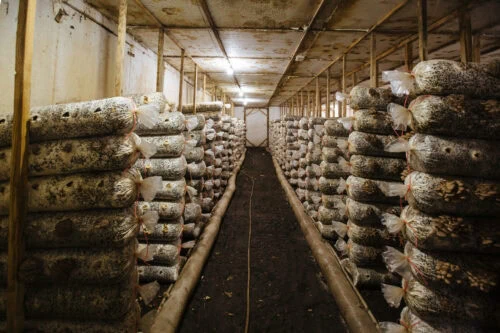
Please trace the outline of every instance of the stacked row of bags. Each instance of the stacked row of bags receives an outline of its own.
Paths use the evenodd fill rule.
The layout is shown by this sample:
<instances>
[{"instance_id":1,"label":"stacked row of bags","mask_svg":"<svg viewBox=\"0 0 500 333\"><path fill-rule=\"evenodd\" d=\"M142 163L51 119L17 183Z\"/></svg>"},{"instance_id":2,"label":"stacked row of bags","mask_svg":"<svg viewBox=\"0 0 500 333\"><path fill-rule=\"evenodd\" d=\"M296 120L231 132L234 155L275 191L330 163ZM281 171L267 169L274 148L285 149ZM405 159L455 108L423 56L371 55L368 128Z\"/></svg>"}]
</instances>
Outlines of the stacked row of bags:
<instances>
[{"instance_id":1,"label":"stacked row of bags","mask_svg":"<svg viewBox=\"0 0 500 333\"><path fill-rule=\"evenodd\" d=\"M384 213L399 214L404 203L404 199L385 190L394 186L402 185L407 169L405 153L389 152L384 149L385 145L397 139L402 133L396 132L387 109L389 103L400 102L400 98L392 94L390 90L381 88L365 88L358 85L352 89L348 98L349 105L354 111L353 117L337 119L349 133L347 143L347 154L339 157L339 167L349 175L344 186L347 196L345 203L345 212L346 224L334 223L334 228L340 237L336 243L336 247L346 258L342 263L351 276L354 283L357 287L380 288L380 283L397 283L400 278L388 271L384 264L382 254L386 246L399 247L401 242L396 235L391 234L384 224ZM340 149L340 153L346 153Z\"/></svg>"},{"instance_id":2,"label":"stacked row of bags","mask_svg":"<svg viewBox=\"0 0 500 333\"><path fill-rule=\"evenodd\" d=\"M299 131L300 123L300 117L288 116L284 118L286 130L285 135L286 148L285 163L285 175L287 179L291 186L295 189L298 187L298 181L299 177L298 173L299 167L299 162L300 158L305 157L307 150L307 144L303 143L301 144L298 140Z\"/></svg>"},{"instance_id":3,"label":"stacked row of bags","mask_svg":"<svg viewBox=\"0 0 500 333\"><path fill-rule=\"evenodd\" d=\"M411 74L393 71L384 73L384 78L389 82L394 93L406 96L413 101L407 106L392 104L387 108L395 127L409 128L413 133L410 139L402 138L386 145L385 150L390 153L406 153L410 173L406 177L403 185L391 186L387 192L407 199L408 204L400 214L386 213L383 217L390 232L400 235L406 242L403 252L389 246L383 254L388 269L401 275L403 279L400 286L384 284L382 289L389 304L398 308L402 299L406 305L402 312L399 324L385 322L380 325L384 331L468 332L495 331L499 329L498 291L500 260L500 196L500 173L498 166L500 159L500 74L498 61L488 65L466 64L445 60L433 60L419 63Z\"/></svg>"},{"instance_id":4,"label":"stacked row of bags","mask_svg":"<svg viewBox=\"0 0 500 333\"><path fill-rule=\"evenodd\" d=\"M298 123L299 127L297 133L297 143L299 147L303 147L301 151L299 148L300 155L299 156L297 170L297 182L295 192L298 198L302 203L307 212L308 211L307 190L306 180L308 180L306 173L306 169L308 165L306 159L308 143L309 142L308 133L309 125L308 118L304 117L300 117Z\"/></svg>"},{"instance_id":5,"label":"stacked row of bags","mask_svg":"<svg viewBox=\"0 0 500 333\"><path fill-rule=\"evenodd\" d=\"M272 155L276 160L281 169L284 171L286 159L285 158L286 150L285 133L286 135L285 120L278 119L271 122L270 135L270 142L269 146Z\"/></svg>"},{"instance_id":6,"label":"stacked row of bags","mask_svg":"<svg viewBox=\"0 0 500 333\"><path fill-rule=\"evenodd\" d=\"M306 187L305 200L303 204L308 214L314 221L318 221L318 212L320 208L322 196L321 192L319 190L319 180L321 176L321 170L320 166L321 162L322 147L321 142L324 132L324 126L325 118L316 118L312 117L307 120L308 124L307 137L308 137L307 146L307 151L305 159L305 181Z\"/></svg>"},{"instance_id":7,"label":"stacked row of bags","mask_svg":"<svg viewBox=\"0 0 500 333\"><path fill-rule=\"evenodd\" d=\"M136 239L139 231L144 225L157 223L158 215L137 209L139 198L152 201L162 189L161 177L143 177L133 166L140 157L149 158L157 152L157 146L133 133L134 129L152 127L156 122L158 110L154 105L137 107L131 98L119 97L94 101L32 108L29 126L27 216L22 236L26 247L18 273L19 278L25 285L24 307L27 330L34 329L40 332L84 331L115 332L135 332L140 311L136 298L138 287L137 257L141 251ZM10 187L9 181L11 155L12 115L0 116L0 214L2 258L1 280L6 288L6 257ZM5 317L6 303L5 292L0 302L0 313Z\"/></svg>"}]
</instances>

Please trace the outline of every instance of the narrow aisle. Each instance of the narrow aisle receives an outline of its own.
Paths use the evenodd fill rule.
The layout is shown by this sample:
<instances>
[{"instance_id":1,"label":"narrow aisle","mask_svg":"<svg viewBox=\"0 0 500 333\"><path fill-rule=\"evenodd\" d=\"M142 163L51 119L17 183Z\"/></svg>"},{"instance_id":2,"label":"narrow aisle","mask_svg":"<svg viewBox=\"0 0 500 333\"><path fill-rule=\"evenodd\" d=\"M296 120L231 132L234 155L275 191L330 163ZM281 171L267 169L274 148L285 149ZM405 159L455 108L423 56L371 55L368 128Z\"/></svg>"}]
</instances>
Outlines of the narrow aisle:
<instances>
[{"instance_id":1,"label":"narrow aisle","mask_svg":"<svg viewBox=\"0 0 500 333\"><path fill-rule=\"evenodd\" d=\"M237 189L223 221L219 236L206 266L202 274L202 278L187 309L180 329L182 333L199 332L244 332L246 305L248 223L249 202L252 185L251 177L255 180L252 209L251 268L250 309L249 332L347 332L344 322L334 301L319 277L320 273L276 176L271 157L264 149L248 149L246 159L237 180Z\"/></svg>"}]
</instances>

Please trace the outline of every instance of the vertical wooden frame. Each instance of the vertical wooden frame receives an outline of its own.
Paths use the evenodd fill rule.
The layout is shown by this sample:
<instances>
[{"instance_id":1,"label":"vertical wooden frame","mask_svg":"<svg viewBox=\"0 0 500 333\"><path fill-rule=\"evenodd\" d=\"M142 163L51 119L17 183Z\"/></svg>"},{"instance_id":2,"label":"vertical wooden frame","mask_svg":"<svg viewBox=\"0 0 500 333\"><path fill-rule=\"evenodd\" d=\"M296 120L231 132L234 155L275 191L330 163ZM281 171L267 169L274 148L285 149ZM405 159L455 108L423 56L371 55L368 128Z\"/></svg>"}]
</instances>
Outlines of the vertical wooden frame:
<instances>
[{"instance_id":1,"label":"vertical wooden frame","mask_svg":"<svg viewBox=\"0 0 500 333\"><path fill-rule=\"evenodd\" d=\"M158 40L157 61L157 72L156 91L159 92L163 92L164 84L164 58L163 60L164 52L164 29L160 28L158 34L159 32Z\"/></svg>"},{"instance_id":2,"label":"vertical wooden frame","mask_svg":"<svg viewBox=\"0 0 500 333\"><path fill-rule=\"evenodd\" d=\"M116 50L115 67L115 88L114 92L115 96L122 96L123 92L123 82L124 64L124 60L126 41L127 12L128 0L120 0L119 5L118 29L117 46Z\"/></svg>"},{"instance_id":3,"label":"vertical wooden frame","mask_svg":"<svg viewBox=\"0 0 500 333\"><path fill-rule=\"evenodd\" d=\"M179 112L182 112L183 102L183 96L184 76L184 65L185 51L183 48L181 51L181 62L180 69L179 88L179 93L178 104Z\"/></svg>"},{"instance_id":4,"label":"vertical wooden frame","mask_svg":"<svg viewBox=\"0 0 500 333\"><path fill-rule=\"evenodd\" d=\"M420 61L424 61L428 60L428 50L427 46L428 36L427 10L427 0L417 0L417 17L418 21L419 47L419 57Z\"/></svg>"}]
</instances>

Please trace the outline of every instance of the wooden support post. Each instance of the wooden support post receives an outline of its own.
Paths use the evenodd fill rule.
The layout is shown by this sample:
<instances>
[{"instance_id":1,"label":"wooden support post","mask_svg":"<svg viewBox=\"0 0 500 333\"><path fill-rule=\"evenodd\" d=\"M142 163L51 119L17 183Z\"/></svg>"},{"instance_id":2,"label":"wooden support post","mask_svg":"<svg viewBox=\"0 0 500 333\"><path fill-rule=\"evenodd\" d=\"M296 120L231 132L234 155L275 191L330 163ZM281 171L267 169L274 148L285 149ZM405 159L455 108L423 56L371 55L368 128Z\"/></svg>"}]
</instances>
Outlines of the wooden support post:
<instances>
[{"instance_id":1,"label":"wooden support post","mask_svg":"<svg viewBox=\"0 0 500 333\"><path fill-rule=\"evenodd\" d=\"M304 101L304 94L302 90L300 92L300 106L301 116L305 117L307 116L305 112Z\"/></svg>"},{"instance_id":2,"label":"wooden support post","mask_svg":"<svg viewBox=\"0 0 500 333\"><path fill-rule=\"evenodd\" d=\"M164 61L163 57L164 53L164 29L160 27L159 32L158 40L157 63L157 74L156 91L159 92L163 92L164 82Z\"/></svg>"},{"instance_id":3,"label":"wooden support post","mask_svg":"<svg viewBox=\"0 0 500 333\"><path fill-rule=\"evenodd\" d=\"M196 62L194 65L195 74L194 72L194 76L193 95L193 108L194 114L196 114L197 98L198 80L198 68Z\"/></svg>"},{"instance_id":4,"label":"wooden support post","mask_svg":"<svg viewBox=\"0 0 500 333\"><path fill-rule=\"evenodd\" d=\"M126 30L127 8L128 0L120 0L119 7L118 29L117 46L116 50L115 67L115 96L123 96L123 81L124 63L124 59L126 43Z\"/></svg>"},{"instance_id":5,"label":"wooden support post","mask_svg":"<svg viewBox=\"0 0 500 333\"><path fill-rule=\"evenodd\" d=\"M207 75L205 74L203 74L203 96L202 101L205 102L206 100L206 82L207 84L206 79Z\"/></svg>"},{"instance_id":6,"label":"wooden support post","mask_svg":"<svg viewBox=\"0 0 500 333\"><path fill-rule=\"evenodd\" d=\"M326 118L332 117L331 116L331 109L330 105L331 101L330 102L331 96L330 98L331 90L330 69L329 67L326 71L327 78L326 79L326 115L325 113Z\"/></svg>"},{"instance_id":7,"label":"wooden support post","mask_svg":"<svg viewBox=\"0 0 500 333\"><path fill-rule=\"evenodd\" d=\"M357 83L357 72L352 72L352 78L351 76L352 83L352 87L355 87Z\"/></svg>"},{"instance_id":8,"label":"wooden support post","mask_svg":"<svg viewBox=\"0 0 500 333\"><path fill-rule=\"evenodd\" d=\"M216 101L216 87L214 86L212 90L213 90L212 93L212 101Z\"/></svg>"},{"instance_id":9,"label":"wooden support post","mask_svg":"<svg viewBox=\"0 0 500 333\"><path fill-rule=\"evenodd\" d=\"M293 96L292 95L291 100L291 112L292 116L295 116L294 100Z\"/></svg>"},{"instance_id":10,"label":"wooden support post","mask_svg":"<svg viewBox=\"0 0 500 333\"><path fill-rule=\"evenodd\" d=\"M311 111L311 95L309 90L308 89L307 96L307 113L308 117L311 117L312 116Z\"/></svg>"},{"instance_id":11,"label":"wooden support post","mask_svg":"<svg viewBox=\"0 0 500 333\"><path fill-rule=\"evenodd\" d=\"M346 94L346 66L347 56L345 53L342 58L342 93ZM346 117L347 113L347 99L345 99L342 103L342 109L340 113L341 118L342 117Z\"/></svg>"},{"instance_id":12,"label":"wooden support post","mask_svg":"<svg viewBox=\"0 0 500 333\"><path fill-rule=\"evenodd\" d=\"M315 85L316 83L315 90L315 117L319 117L319 116L321 112L321 108L320 93L319 77L316 77L315 81L316 79Z\"/></svg>"},{"instance_id":13,"label":"wooden support post","mask_svg":"<svg viewBox=\"0 0 500 333\"><path fill-rule=\"evenodd\" d=\"M468 9L463 6L459 11L459 21L460 43L460 56L461 62L466 63L472 61L473 52L472 47L472 33L471 20L470 13Z\"/></svg>"},{"instance_id":14,"label":"wooden support post","mask_svg":"<svg viewBox=\"0 0 500 333\"><path fill-rule=\"evenodd\" d=\"M378 67L376 57L376 37L374 33L371 33L370 36L370 87L374 87L374 88L378 87Z\"/></svg>"},{"instance_id":15,"label":"wooden support post","mask_svg":"<svg viewBox=\"0 0 500 333\"><path fill-rule=\"evenodd\" d=\"M428 35L427 12L427 0L417 0L417 13L418 23L419 45L419 57L420 61L424 61L428 60L428 52L427 45Z\"/></svg>"},{"instance_id":16,"label":"wooden support post","mask_svg":"<svg viewBox=\"0 0 500 333\"><path fill-rule=\"evenodd\" d=\"M183 94L184 74L184 63L185 51L183 48L181 51L181 61L180 70L179 89L179 95L178 104L179 112L182 112L183 102Z\"/></svg>"},{"instance_id":17,"label":"wooden support post","mask_svg":"<svg viewBox=\"0 0 500 333\"><path fill-rule=\"evenodd\" d=\"M472 61L478 63L480 63L480 59L481 43L481 37L480 33L478 33L473 36L473 57Z\"/></svg>"},{"instance_id":18,"label":"wooden support post","mask_svg":"<svg viewBox=\"0 0 500 333\"><path fill-rule=\"evenodd\" d=\"M7 324L7 332L19 333L24 331L24 284L18 280L18 272L24 253L24 230L27 207L28 159L27 153L29 141L28 124L30 115L31 78L34 32L36 13L36 0L19 1L16 40L14 88L14 101L10 174L10 191L8 233L7 282L7 300L6 304Z\"/></svg>"},{"instance_id":19,"label":"wooden support post","mask_svg":"<svg viewBox=\"0 0 500 333\"><path fill-rule=\"evenodd\" d=\"M270 113L269 115L270 111L269 108L267 108L266 117L267 134L267 145L269 148L269 139L270 129L269 125L270 121Z\"/></svg>"},{"instance_id":20,"label":"wooden support post","mask_svg":"<svg viewBox=\"0 0 500 333\"><path fill-rule=\"evenodd\" d=\"M405 65L407 69L410 73L413 67L413 53L412 44L410 43L406 43L404 49Z\"/></svg>"},{"instance_id":21,"label":"wooden support post","mask_svg":"<svg viewBox=\"0 0 500 333\"><path fill-rule=\"evenodd\" d=\"M296 94L296 98L297 114L298 116L302 116L301 106L300 101L300 97L298 93Z\"/></svg>"}]
</instances>

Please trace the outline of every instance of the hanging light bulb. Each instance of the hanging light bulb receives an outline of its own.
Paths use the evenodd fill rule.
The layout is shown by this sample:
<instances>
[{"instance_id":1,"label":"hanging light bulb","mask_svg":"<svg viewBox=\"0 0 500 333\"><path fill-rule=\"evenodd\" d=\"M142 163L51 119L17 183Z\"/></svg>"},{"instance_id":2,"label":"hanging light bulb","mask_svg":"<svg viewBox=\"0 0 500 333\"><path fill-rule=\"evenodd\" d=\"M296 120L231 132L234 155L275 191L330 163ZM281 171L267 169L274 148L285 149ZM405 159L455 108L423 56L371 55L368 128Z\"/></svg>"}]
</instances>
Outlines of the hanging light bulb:
<instances>
[{"instance_id":1,"label":"hanging light bulb","mask_svg":"<svg viewBox=\"0 0 500 333\"><path fill-rule=\"evenodd\" d=\"M243 104L245 107L248 103L248 101L246 98L243 102Z\"/></svg>"},{"instance_id":2,"label":"hanging light bulb","mask_svg":"<svg viewBox=\"0 0 500 333\"><path fill-rule=\"evenodd\" d=\"M244 95L243 91L241 88L239 92L239 97L243 97Z\"/></svg>"}]
</instances>

